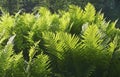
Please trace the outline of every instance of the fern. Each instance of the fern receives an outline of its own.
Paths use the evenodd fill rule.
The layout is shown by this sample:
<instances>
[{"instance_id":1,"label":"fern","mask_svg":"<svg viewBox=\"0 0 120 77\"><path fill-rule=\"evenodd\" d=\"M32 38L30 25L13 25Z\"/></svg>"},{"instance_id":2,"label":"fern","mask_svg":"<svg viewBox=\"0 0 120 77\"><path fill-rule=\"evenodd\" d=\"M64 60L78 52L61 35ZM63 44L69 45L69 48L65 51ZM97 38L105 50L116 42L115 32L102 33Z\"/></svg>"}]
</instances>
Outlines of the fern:
<instances>
[{"instance_id":1,"label":"fern","mask_svg":"<svg viewBox=\"0 0 120 77\"><path fill-rule=\"evenodd\" d=\"M70 32L74 34L75 32L75 34L79 34L80 32L78 31L81 31L81 27L84 22L83 21L83 17L82 19L83 15L83 11L84 12L80 7L76 6L73 5L72 7L71 5L68 12L70 13L70 18L71 18L70 22L73 23L71 28Z\"/></svg>"},{"instance_id":2,"label":"fern","mask_svg":"<svg viewBox=\"0 0 120 77\"><path fill-rule=\"evenodd\" d=\"M11 65L6 75L7 77L11 77L9 76L14 77L22 77L20 76L25 77L27 76L25 72L25 61L24 61L22 53L16 55L15 53L10 59L11 61Z\"/></svg>"},{"instance_id":3,"label":"fern","mask_svg":"<svg viewBox=\"0 0 120 77\"><path fill-rule=\"evenodd\" d=\"M49 62L49 57L46 55L41 54L39 55L33 60L30 71L31 71L31 76L29 77L37 77L35 76L40 77L38 76L43 77L50 77L51 72L49 71L51 71L49 66L50 60Z\"/></svg>"},{"instance_id":4,"label":"fern","mask_svg":"<svg viewBox=\"0 0 120 77\"><path fill-rule=\"evenodd\" d=\"M84 11L85 9L83 16L83 20L86 22L92 23L94 21L96 12L94 6L89 3L85 6Z\"/></svg>"},{"instance_id":5,"label":"fern","mask_svg":"<svg viewBox=\"0 0 120 77\"><path fill-rule=\"evenodd\" d=\"M92 61L92 64L97 68L93 70L96 70L97 76L100 77L98 76L102 76L106 75L104 73L109 67L110 60L112 59L112 55L114 51L115 47L116 48L114 43L113 43L109 41L110 42L109 45L111 47L106 48L106 47L105 48L102 42L105 40L101 38L105 38L100 36L105 36L102 34L105 34L99 31L101 31L97 26L93 25L92 25L88 27L83 34L83 42L82 40L83 44L83 50L81 54L82 58L86 60L91 64ZM101 70L103 72L98 72ZM106 46L108 45L104 43L105 45ZM100 60L99 61L99 62L96 61ZM100 67L102 68L99 68Z\"/></svg>"},{"instance_id":6,"label":"fern","mask_svg":"<svg viewBox=\"0 0 120 77\"><path fill-rule=\"evenodd\" d=\"M0 18L0 72L0 76L3 77L36 77L92 77L119 77L119 72L120 64L119 60L120 42L119 44L120 38L120 30L116 28L115 29L116 22L106 22L104 18L104 15L100 12L96 12L94 6L89 3L85 6L84 10L80 7L74 5L70 5L68 10L64 11L60 11L59 13L51 13L47 8L41 7L38 11L37 13L24 13L20 15L20 11L14 16L7 14L3 14ZM16 52L22 52L20 53L14 53ZM16 36L11 36L14 35Z\"/></svg>"},{"instance_id":7,"label":"fern","mask_svg":"<svg viewBox=\"0 0 120 77\"><path fill-rule=\"evenodd\" d=\"M81 37L84 39L83 42L85 46L86 47L95 49L94 48L96 49L98 46L99 48L102 41L101 37L102 35L99 30L97 26L96 25L92 25L88 27L83 34L85 34Z\"/></svg>"},{"instance_id":8,"label":"fern","mask_svg":"<svg viewBox=\"0 0 120 77\"><path fill-rule=\"evenodd\" d=\"M16 55L13 52L13 40L15 36L12 36L7 43L7 44L3 50L1 50L0 55L0 73L1 71L0 76L3 77L22 77L20 76L25 77L35 77L37 76L48 77L50 73L49 63L49 59L47 55L39 54L41 55L38 55L35 59L34 57L36 52L35 52L36 50L34 47L30 49L29 60L29 62L25 63L25 59L24 61L22 54L21 53ZM39 42L35 44L35 47L36 47Z\"/></svg>"},{"instance_id":9,"label":"fern","mask_svg":"<svg viewBox=\"0 0 120 77\"><path fill-rule=\"evenodd\" d=\"M8 14L3 14L1 18L0 19L1 19L0 24L0 32L3 32L4 30L5 34L4 33L5 37L9 38L12 34L12 28L14 27L15 23L15 18L14 20L13 16L11 16Z\"/></svg>"},{"instance_id":10,"label":"fern","mask_svg":"<svg viewBox=\"0 0 120 77\"><path fill-rule=\"evenodd\" d=\"M65 31L70 32L72 25L71 23L70 25L70 19L71 21L70 16L70 14L68 13L64 13L66 14L63 14L61 18L59 20L60 26L59 26L61 31Z\"/></svg>"},{"instance_id":11,"label":"fern","mask_svg":"<svg viewBox=\"0 0 120 77\"><path fill-rule=\"evenodd\" d=\"M35 57L37 58L34 58L37 51L35 48L36 48L39 42L38 42L34 44L36 45L35 46L31 48L29 52L30 52L29 55L29 60L27 64L26 71L27 77L34 77L38 76L45 77L49 77L50 71L51 73L49 66L49 57L46 55L40 54L37 56Z\"/></svg>"},{"instance_id":12,"label":"fern","mask_svg":"<svg viewBox=\"0 0 120 77\"><path fill-rule=\"evenodd\" d=\"M11 56L12 54L13 56L13 48L12 50L13 46L12 42L14 38L14 36L12 36L7 43L7 44L4 49L1 49L0 54L0 73L1 71L0 76L2 77L6 77L7 73L7 70L9 70L11 66L11 58L10 60Z\"/></svg>"},{"instance_id":13,"label":"fern","mask_svg":"<svg viewBox=\"0 0 120 77\"><path fill-rule=\"evenodd\" d=\"M16 34L16 38L15 38L15 45L17 45L15 46L15 49L18 52L24 50L23 46L26 48L26 45L24 45L24 43L27 43L25 36L28 36L29 31L31 30L31 28L33 25L35 21L35 18L33 14L24 14L20 16L18 15L18 17L17 18L15 18L16 23L15 24L14 28L14 27L12 32L15 34ZM22 45L23 45L23 46Z\"/></svg>"},{"instance_id":14,"label":"fern","mask_svg":"<svg viewBox=\"0 0 120 77\"><path fill-rule=\"evenodd\" d=\"M77 75L78 73L77 69L79 68L75 68L74 64L74 60L76 60L76 58L72 58L75 56L75 52L79 49L76 49L80 46L79 39L78 37L74 35L72 36L71 34L60 32L58 32L55 34L51 32L44 32L43 34L43 38L45 42L45 46L47 49L47 51L50 55L51 53L50 58L52 61L52 67L54 67L53 70L54 69L58 68L56 69L60 72L58 73L62 72L64 76L71 76L69 75L74 76L79 76ZM72 70L69 69L74 69L74 71ZM54 62L56 65L54 66ZM75 73L77 70L77 74ZM70 66L69 64L70 62Z\"/></svg>"}]
</instances>

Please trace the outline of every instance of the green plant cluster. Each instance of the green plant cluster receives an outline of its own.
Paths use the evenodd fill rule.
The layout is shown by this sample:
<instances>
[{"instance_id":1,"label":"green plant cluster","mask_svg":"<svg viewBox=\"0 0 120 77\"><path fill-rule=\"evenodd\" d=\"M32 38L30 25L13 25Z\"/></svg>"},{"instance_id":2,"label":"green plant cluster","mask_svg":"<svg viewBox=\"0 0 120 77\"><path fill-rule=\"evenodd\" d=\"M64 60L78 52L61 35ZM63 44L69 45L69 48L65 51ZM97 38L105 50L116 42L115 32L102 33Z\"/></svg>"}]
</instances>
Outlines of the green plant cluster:
<instances>
[{"instance_id":1,"label":"green plant cluster","mask_svg":"<svg viewBox=\"0 0 120 77\"><path fill-rule=\"evenodd\" d=\"M53 15L47 8L41 7L40 10L39 8L37 13L23 13L21 16L19 12L14 15L10 15L5 13L0 17L0 77L120 77L120 72L119 74L120 68L120 42L119 44L120 38L120 30L116 28L115 27L116 22L106 22L104 18L104 15L100 12L96 12L94 6L89 3L85 6L84 10L79 7L74 5L70 5L68 10L66 11L60 10L58 14L54 13Z\"/></svg>"},{"instance_id":2,"label":"green plant cluster","mask_svg":"<svg viewBox=\"0 0 120 77\"><path fill-rule=\"evenodd\" d=\"M110 20L109 19L113 21L119 18L120 18L119 14L120 10L119 7L120 9L120 4L119 6L120 1L118 0L0 0L0 7L4 8L7 11L11 14L13 14L19 11L20 10L22 10L26 12L30 12L29 13L33 11L35 9L33 8L40 7L44 7L42 6L49 8L52 13L54 12L58 12L59 9L66 10L67 10L69 5L72 4L77 5L83 8L88 2L92 3L96 8L98 12L101 8L102 10L105 14L106 20ZM119 27L120 21L118 21L116 27ZM1 15L1 11L0 13Z\"/></svg>"}]
</instances>

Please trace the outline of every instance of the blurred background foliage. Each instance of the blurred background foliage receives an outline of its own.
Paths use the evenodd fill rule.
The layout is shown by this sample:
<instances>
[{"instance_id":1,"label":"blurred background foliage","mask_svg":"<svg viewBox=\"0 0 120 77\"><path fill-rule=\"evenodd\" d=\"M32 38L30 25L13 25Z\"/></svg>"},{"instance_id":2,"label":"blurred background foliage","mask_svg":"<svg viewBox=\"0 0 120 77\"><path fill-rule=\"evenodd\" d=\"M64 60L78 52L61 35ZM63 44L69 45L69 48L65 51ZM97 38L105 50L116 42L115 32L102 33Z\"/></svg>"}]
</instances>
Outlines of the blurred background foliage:
<instances>
[{"instance_id":1,"label":"blurred background foliage","mask_svg":"<svg viewBox=\"0 0 120 77\"><path fill-rule=\"evenodd\" d=\"M52 11L50 12L58 12L58 9L63 9L61 10L65 9L64 10L68 9L68 5L73 4L83 7L89 2L93 4L96 8L97 11L102 10L102 11L105 15L106 19L109 20L115 21L115 20L120 18L120 7L119 3L120 5L120 0L0 0L0 6L6 10L9 11L10 14L15 14L13 13L20 11L18 10L22 9L26 12L31 12L34 10L32 9L39 6L43 6L48 8ZM118 26L120 23L120 19L117 24L117 27L120 27L120 26Z\"/></svg>"}]
</instances>

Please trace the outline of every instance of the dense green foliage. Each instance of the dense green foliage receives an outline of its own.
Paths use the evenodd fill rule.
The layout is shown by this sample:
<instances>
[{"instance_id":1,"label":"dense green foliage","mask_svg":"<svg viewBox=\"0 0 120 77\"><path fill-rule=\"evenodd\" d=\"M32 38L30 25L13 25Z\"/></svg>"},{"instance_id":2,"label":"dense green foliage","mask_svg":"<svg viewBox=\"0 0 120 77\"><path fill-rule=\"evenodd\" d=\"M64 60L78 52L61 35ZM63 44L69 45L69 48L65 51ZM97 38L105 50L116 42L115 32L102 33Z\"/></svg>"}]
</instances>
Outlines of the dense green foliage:
<instances>
[{"instance_id":1,"label":"dense green foliage","mask_svg":"<svg viewBox=\"0 0 120 77\"><path fill-rule=\"evenodd\" d=\"M40 7L43 6L49 8L52 12L56 12L60 9L64 9L64 10L68 9L69 4L72 4L77 5L83 7L89 2L92 3L96 8L98 12L101 8L102 10L105 14L106 19L109 20L109 19L113 21L119 18L120 18L119 14L120 10L120 1L118 0L0 0L0 6L4 8L5 10L9 11L10 14L14 14L15 12L19 12L17 11L22 9L22 11L30 12L33 11L34 8L40 6ZM117 25L119 28L120 21L118 21Z\"/></svg>"},{"instance_id":2,"label":"dense green foliage","mask_svg":"<svg viewBox=\"0 0 120 77\"><path fill-rule=\"evenodd\" d=\"M120 75L119 70L120 72L120 63L119 59L120 53L120 30L116 28L115 27L116 22L106 22L102 13L96 11L94 7L94 6L89 3L84 7L86 8L83 9L74 5L70 5L68 10L63 11L63 10L59 11L58 14L54 13L54 14L50 12L47 8L41 7L38 11L37 13L24 13L20 16L19 12L14 15L10 15L5 13L0 17L0 77L119 77Z\"/></svg>"}]
</instances>

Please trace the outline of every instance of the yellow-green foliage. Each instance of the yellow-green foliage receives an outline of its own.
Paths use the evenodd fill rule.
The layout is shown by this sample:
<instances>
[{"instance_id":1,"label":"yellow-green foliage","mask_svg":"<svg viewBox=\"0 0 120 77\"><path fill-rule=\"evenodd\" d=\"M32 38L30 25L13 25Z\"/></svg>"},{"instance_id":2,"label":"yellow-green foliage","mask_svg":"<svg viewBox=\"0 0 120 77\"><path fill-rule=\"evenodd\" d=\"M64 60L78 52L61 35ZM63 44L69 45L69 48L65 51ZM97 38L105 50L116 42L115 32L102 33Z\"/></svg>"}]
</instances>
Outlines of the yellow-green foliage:
<instances>
[{"instance_id":1,"label":"yellow-green foliage","mask_svg":"<svg viewBox=\"0 0 120 77\"><path fill-rule=\"evenodd\" d=\"M120 55L120 42L119 44L120 38L120 30L116 28L115 27L116 22L106 22L104 18L104 15L99 12L97 12L92 4L88 3L85 7L84 9L74 5L70 5L68 10L66 11L59 11L59 13L56 13L52 14L47 8L41 7L38 11L37 13L24 13L20 15L18 12L15 16L12 16L8 14L3 14L0 18L0 73L0 77L119 77L120 65L119 57ZM21 52L20 54L17 52Z\"/></svg>"}]
</instances>

